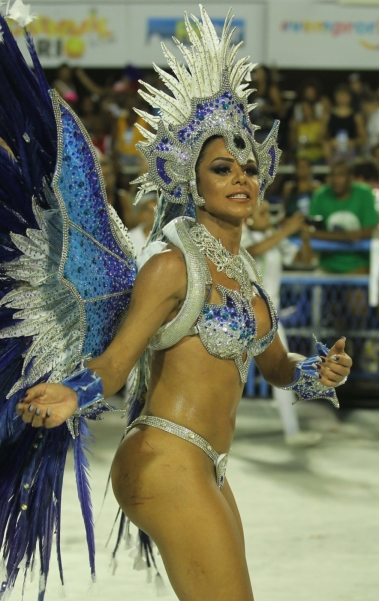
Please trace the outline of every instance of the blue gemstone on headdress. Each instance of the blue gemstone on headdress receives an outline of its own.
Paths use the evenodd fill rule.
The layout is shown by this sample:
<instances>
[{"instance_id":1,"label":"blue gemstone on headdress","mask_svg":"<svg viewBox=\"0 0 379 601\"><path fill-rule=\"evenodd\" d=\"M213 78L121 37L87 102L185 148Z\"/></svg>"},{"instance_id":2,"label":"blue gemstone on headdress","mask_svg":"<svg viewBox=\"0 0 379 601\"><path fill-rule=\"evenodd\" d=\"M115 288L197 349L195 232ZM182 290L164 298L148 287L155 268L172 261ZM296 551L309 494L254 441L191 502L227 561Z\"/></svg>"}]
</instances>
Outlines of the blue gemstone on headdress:
<instances>
[{"instance_id":1,"label":"blue gemstone on headdress","mask_svg":"<svg viewBox=\"0 0 379 601\"><path fill-rule=\"evenodd\" d=\"M269 175L272 176L274 175L275 169L275 165L276 155L275 148L273 145L269 150L268 152L271 158L271 164L269 170Z\"/></svg>"},{"instance_id":2,"label":"blue gemstone on headdress","mask_svg":"<svg viewBox=\"0 0 379 601\"><path fill-rule=\"evenodd\" d=\"M222 105L223 109L225 110L229 109L229 104L225 102L223 102Z\"/></svg>"},{"instance_id":3,"label":"blue gemstone on headdress","mask_svg":"<svg viewBox=\"0 0 379 601\"><path fill-rule=\"evenodd\" d=\"M170 184L172 180L167 174L165 170L165 165L167 161L167 160L157 156L156 161L157 171L160 177L164 183L169 184Z\"/></svg>"}]
</instances>

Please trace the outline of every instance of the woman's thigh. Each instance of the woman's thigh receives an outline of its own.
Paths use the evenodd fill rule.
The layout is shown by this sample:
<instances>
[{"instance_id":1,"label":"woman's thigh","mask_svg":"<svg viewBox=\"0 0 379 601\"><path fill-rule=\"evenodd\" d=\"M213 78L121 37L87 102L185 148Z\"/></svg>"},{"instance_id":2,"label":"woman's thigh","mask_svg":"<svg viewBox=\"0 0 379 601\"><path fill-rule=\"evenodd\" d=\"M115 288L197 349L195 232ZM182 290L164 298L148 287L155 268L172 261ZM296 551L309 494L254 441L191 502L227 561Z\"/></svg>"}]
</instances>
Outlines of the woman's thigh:
<instances>
[{"instance_id":1,"label":"woman's thigh","mask_svg":"<svg viewBox=\"0 0 379 601\"><path fill-rule=\"evenodd\" d=\"M238 508L234 496L227 479L225 479L224 485L221 490L222 493L230 507L232 511L239 529L242 541L245 549L245 544L243 527L242 522Z\"/></svg>"},{"instance_id":2,"label":"woman's thigh","mask_svg":"<svg viewBox=\"0 0 379 601\"><path fill-rule=\"evenodd\" d=\"M121 461L122 453L116 459L112 477L116 496L126 515L151 537L158 546L170 581L180 601L254 601L246 562L240 521L237 508L228 484L225 484L224 495L217 487L211 462L201 450L189 448L183 441L166 441L166 452L162 454L156 441L157 437L148 439L148 446L156 449L158 453L148 453L149 461L144 457L143 444L139 446L141 452L132 465L127 459L138 444L139 439L137 435ZM122 481L132 485L127 492Z\"/></svg>"},{"instance_id":3,"label":"woman's thigh","mask_svg":"<svg viewBox=\"0 0 379 601\"><path fill-rule=\"evenodd\" d=\"M168 508L164 523L159 523L159 519L162 514L158 509L154 522L151 526L151 533L159 549L172 585L180 601L253 601L253 595L246 562L244 546L239 525L229 504L217 488L204 483L199 488L195 487L191 494L182 497L178 496L177 501L172 507Z\"/></svg>"}]
</instances>

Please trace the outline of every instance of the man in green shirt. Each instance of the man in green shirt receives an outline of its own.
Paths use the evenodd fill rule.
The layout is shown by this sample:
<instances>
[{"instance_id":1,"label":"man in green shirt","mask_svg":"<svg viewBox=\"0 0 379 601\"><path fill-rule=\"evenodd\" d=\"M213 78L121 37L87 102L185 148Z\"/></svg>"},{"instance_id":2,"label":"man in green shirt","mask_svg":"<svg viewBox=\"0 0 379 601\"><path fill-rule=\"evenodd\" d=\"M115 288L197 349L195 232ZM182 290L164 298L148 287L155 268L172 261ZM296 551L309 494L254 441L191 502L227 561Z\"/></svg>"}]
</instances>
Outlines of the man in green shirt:
<instances>
[{"instance_id":1,"label":"man in green shirt","mask_svg":"<svg viewBox=\"0 0 379 601\"><path fill-rule=\"evenodd\" d=\"M352 178L348 164L344 160L334 163L331 170L330 185L324 186L315 192L312 198L310 209L310 216L321 215L324 220L324 230L312 232L312 238L329 241L344 242L354 242L365 239L371 238L372 233L378 223L378 214L375 208L374 196L370 187L364 184L352 182ZM323 252L320 256L320 266L326 271L336 273L368 273L369 265L369 253L351 250L340 252Z\"/></svg>"}]
</instances>

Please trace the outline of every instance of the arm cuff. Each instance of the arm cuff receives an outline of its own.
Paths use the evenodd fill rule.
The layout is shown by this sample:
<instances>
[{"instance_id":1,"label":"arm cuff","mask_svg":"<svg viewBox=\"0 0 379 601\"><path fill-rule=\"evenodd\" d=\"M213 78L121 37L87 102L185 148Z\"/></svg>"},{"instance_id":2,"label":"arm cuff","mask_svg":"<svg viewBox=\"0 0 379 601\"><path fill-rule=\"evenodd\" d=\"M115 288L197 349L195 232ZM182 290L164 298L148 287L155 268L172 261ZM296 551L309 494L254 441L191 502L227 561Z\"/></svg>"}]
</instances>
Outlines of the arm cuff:
<instances>
[{"instance_id":1,"label":"arm cuff","mask_svg":"<svg viewBox=\"0 0 379 601\"><path fill-rule=\"evenodd\" d=\"M334 387L328 387L321 383L318 376L317 365L321 357L326 357L329 351L327 347L321 343L316 341L316 346L318 354L304 360L296 365L295 374L295 379L292 383L281 388L295 392L299 401L321 399L329 400L335 407L339 407L338 399Z\"/></svg>"},{"instance_id":2,"label":"arm cuff","mask_svg":"<svg viewBox=\"0 0 379 601\"><path fill-rule=\"evenodd\" d=\"M96 374L87 368L82 368L61 382L71 388L77 393L78 399L78 408L75 412L66 422L71 435L75 439L79 433L79 419L83 417L94 420L98 420L102 419L101 414L105 411L111 411L115 408L105 402L103 394L103 387L101 378Z\"/></svg>"}]
</instances>

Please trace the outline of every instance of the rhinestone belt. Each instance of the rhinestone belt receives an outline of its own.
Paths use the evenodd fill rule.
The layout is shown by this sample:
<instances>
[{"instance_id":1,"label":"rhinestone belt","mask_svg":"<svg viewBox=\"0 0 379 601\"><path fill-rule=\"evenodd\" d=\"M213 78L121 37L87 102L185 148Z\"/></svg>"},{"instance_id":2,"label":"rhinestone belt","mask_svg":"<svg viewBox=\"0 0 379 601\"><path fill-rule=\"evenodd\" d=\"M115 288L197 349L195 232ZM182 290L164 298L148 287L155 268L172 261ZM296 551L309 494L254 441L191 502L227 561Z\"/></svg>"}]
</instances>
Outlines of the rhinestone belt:
<instances>
[{"instance_id":1,"label":"rhinestone belt","mask_svg":"<svg viewBox=\"0 0 379 601\"><path fill-rule=\"evenodd\" d=\"M140 416L130 424L126 430L126 434L133 428L139 425L148 425L162 430L175 435L194 444L200 448L210 457L214 464L217 484L220 489L221 489L224 483L228 457L227 453L218 454L212 446L202 437L188 428L167 420L161 418L150 416Z\"/></svg>"}]
</instances>

